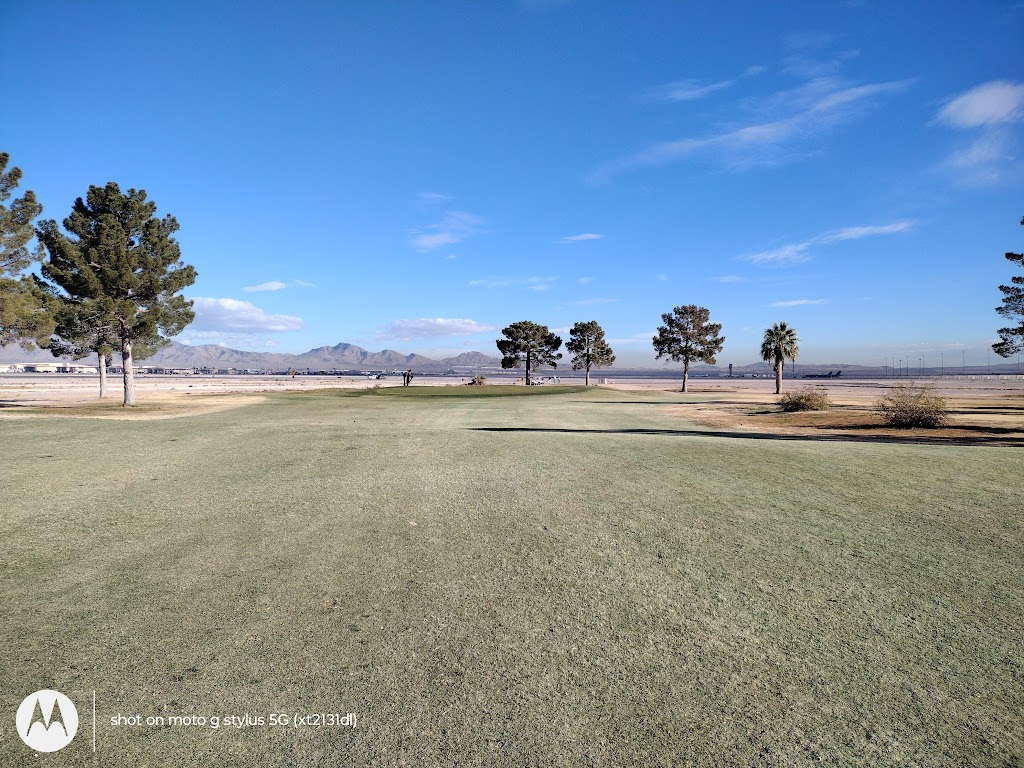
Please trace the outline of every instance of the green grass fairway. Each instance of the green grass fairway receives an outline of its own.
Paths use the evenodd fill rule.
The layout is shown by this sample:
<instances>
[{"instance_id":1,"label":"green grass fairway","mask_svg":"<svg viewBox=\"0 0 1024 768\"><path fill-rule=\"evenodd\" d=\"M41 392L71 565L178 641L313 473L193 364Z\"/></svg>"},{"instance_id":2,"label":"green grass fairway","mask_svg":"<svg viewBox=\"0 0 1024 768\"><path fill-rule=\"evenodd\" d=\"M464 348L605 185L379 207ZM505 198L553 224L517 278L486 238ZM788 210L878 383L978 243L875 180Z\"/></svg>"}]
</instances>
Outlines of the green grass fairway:
<instances>
[{"instance_id":1,"label":"green grass fairway","mask_svg":"<svg viewBox=\"0 0 1024 768\"><path fill-rule=\"evenodd\" d=\"M40 415L0 420L5 455L0 558L0 766L683 766L809 765L1024 766L1024 452L1015 448L926 446L767 438L704 430L662 412L685 395L575 388L413 388L270 395L254 405L161 421ZM14 734L14 712L28 692L57 688L75 700L81 717L80 733L66 750L36 757ZM159 717L300 714L356 712L358 726L111 726L116 714ZM92 690L97 694L97 753L92 753Z\"/></svg>"}]
</instances>

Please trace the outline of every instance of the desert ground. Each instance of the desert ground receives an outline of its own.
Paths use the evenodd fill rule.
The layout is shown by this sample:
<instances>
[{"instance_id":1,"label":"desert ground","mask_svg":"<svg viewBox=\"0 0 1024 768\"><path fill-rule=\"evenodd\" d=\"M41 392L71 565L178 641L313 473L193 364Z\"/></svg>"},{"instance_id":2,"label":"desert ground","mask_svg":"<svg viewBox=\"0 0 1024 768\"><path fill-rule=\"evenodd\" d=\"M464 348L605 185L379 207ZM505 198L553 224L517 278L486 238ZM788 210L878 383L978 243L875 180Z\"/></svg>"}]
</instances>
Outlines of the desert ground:
<instances>
[{"instance_id":1,"label":"desert ground","mask_svg":"<svg viewBox=\"0 0 1024 768\"><path fill-rule=\"evenodd\" d=\"M593 376L594 383L606 379L605 389L640 392L655 391L679 395L677 403L666 407L669 414L707 426L746 432L754 437L758 433L814 439L883 440L1024 446L1024 375L979 375L921 379L849 379L821 380L785 379L784 392L810 387L827 390L834 407L826 412L780 413L775 403L774 378L690 379L686 395L679 393L681 378L625 378ZM101 410L107 418L143 419L162 418L219 410L251 402L254 395L333 388L357 389L401 387L401 379L393 376L382 380L345 376L139 376L136 388L141 408L120 409L121 381L116 375L110 378L110 397L101 404L97 402L98 386L96 376L64 374L0 374L0 418L25 416L27 409L43 409L55 415L97 415ZM911 383L929 386L947 401L951 416L944 429L895 430L883 425L873 406L890 388ZM452 387L465 385L470 376L417 376L412 386ZM492 378L487 386L516 386L516 378ZM561 378L565 385L579 385L583 380L568 376Z\"/></svg>"},{"instance_id":2,"label":"desert ground","mask_svg":"<svg viewBox=\"0 0 1024 768\"><path fill-rule=\"evenodd\" d=\"M243 377L142 379L137 408L95 398L95 378L0 376L0 432L7 463L0 513L0 680L0 710L12 713L27 692L54 687L77 702L82 732L68 748L31 764L54 766L375 765L1014 766L1024 762L1024 514L1020 505L1024 380L937 381L955 411L948 431L891 431L877 423L869 405L891 382L830 382L835 409L799 419L775 413L771 381L696 380L684 396L677 379L580 386L396 386L383 382ZM24 744L0 731L0 766L25 765ZM293 719L352 712L356 727ZM287 715L289 726L269 725L270 715Z\"/></svg>"}]
</instances>

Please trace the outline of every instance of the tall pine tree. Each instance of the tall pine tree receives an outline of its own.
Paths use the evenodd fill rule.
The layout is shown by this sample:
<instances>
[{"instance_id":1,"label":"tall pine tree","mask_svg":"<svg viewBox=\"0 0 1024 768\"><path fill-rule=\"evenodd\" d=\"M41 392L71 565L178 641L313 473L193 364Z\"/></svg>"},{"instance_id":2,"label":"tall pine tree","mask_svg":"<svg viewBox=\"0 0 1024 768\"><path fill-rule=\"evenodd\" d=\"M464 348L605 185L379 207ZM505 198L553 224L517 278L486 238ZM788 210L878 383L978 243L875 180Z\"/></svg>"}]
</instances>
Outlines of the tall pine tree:
<instances>
[{"instance_id":1,"label":"tall pine tree","mask_svg":"<svg viewBox=\"0 0 1024 768\"><path fill-rule=\"evenodd\" d=\"M557 350L562 346L562 339L544 326L528 321L519 321L503 329L502 333L505 338L496 340L496 344L503 357L501 364L504 369L518 368L525 364L527 385L532 384L532 373L538 366L545 365L557 367L557 362L562 356Z\"/></svg>"},{"instance_id":2,"label":"tall pine tree","mask_svg":"<svg viewBox=\"0 0 1024 768\"><path fill-rule=\"evenodd\" d=\"M615 358L613 351L604 339L605 333L596 321L575 323L570 332L570 339L566 346L568 351L574 355L571 361L573 370L586 370L585 384L590 386L590 369L613 365Z\"/></svg>"},{"instance_id":3,"label":"tall pine tree","mask_svg":"<svg viewBox=\"0 0 1024 768\"><path fill-rule=\"evenodd\" d=\"M40 292L32 280L22 274L42 254L30 252L29 245L35 234L33 221L42 211L42 205L38 203L32 191L26 191L22 197L14 199L9 206L4 205L12 196L23 174L17 166L8 170L9 154L0 152L0 347L18 340L25 349L32 349L35 343L45 347L54 328L53 317L48 310L45 292Z\"/></svg>"},{"instance_id":4,"label":"tall pine tree","mask_svg":"<svg viewBox=\"0 0 1024 768\"><path fill-rule=\"evenodd\" d=\"M999 329L1000 341L992 345L993 350L1002 357L1009 357L1024 351L1024 275L1013 275L1011 279L1011 285L1000 285L999 289L1003 294L1003 305L996 308L996 312L1018 325ZM1007 252L1004 258L1024 268L1024 254L1019 253ZM1020 222L1024 226L1024 217Z\"/></svg>"},{"instance_id":5,"label":"tall pine tree","mask_svg":"<svg viewBox=\"0 0 1024 768\"><path fill-rule=\"evenodd\" d=\"M659 359L665 356L676 362L683 361L684 371L681 391L686 392L690 362L698 361L712 365L716 363L716 354L721 351L725 339L719 335L722 328L721 324L710 322L708 309L694 305L675 306L672 313L664 313L661 318L666 325L658 327L658 335L653 338L653 345Z\"/></svg>"},{"instance_id":6,"label":"tall pine tree","mask_svg":"<svg viewBox=\"0 0 1024 768\"><path fill-rule=\"evenodd\" d=\"M193 320L192 304L178 293L196 281L196 269L181 262L179 246L172 236L179 228L174 216L156 217L157 204L146 199L146 191L131 189L123 194L116 183L110 182L104 187L90 186L86 199L79 198L63 225L70 236L63 234L53 220L43 222L37 234L50 256L41 269L44 277L55 287L54 291L66 304L63 316L67 321L65 342L77 347L87 347L99 353L110 345L116 346L122 359L124 383L124 406L135 405L134 360L150 356Z\"/></svg>"}]
</instances>

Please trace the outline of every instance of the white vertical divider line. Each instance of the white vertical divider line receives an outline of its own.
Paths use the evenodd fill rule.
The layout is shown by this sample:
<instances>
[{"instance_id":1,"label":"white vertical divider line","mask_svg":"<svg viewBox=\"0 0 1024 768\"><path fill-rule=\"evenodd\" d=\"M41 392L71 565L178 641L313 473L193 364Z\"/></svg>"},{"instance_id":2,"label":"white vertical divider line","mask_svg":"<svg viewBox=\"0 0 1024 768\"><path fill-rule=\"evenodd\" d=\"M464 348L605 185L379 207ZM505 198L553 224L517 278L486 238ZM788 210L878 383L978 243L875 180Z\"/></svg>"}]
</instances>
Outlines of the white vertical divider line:
<instances>
[{"instance_id":1,"label":"white vertical divider line","mask_svg":"<svg viewBox=\"0 0 1024 768\"><path fill-rule=\"evenodd\" d=\"M92 718L93 724L92 742L93 752L96 753L96 692L94 689L92 699Z\"/></svg>"}]
</instances>

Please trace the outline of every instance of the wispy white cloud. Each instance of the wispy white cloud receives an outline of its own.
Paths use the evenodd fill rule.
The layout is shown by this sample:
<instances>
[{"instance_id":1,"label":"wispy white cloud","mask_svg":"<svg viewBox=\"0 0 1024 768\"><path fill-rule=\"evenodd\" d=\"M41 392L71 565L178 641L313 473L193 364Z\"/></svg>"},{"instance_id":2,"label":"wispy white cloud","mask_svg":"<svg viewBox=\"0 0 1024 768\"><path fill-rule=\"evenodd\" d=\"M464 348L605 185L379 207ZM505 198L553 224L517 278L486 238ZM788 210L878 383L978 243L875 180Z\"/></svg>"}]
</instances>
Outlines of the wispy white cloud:
<instances>
[{"instance_id":1,"label":"wispy white cloud","mask_svg":"<svg viewBox=\"0 0 1024 768\"><path fill-rule=\"evenodd\" d=\"M643 100L667 103L683 102L700 99L715 93L732 87L743 78L753 76L765 71L765 66L750 66L739 76L706 84L694 79L685 79L664 84L651 89L643 95Z\"/></svg>"},{"instance_id":2,"label":"wispy white cloud","mask_svg":"<svg viewBox=\"0 0 1024 768\"><path fill-rule=\"evenodd\" d=\"M585 276L578 278L578 282L583 285L587 285L593 282L594 278L590 276Z\"/></svg>"},{"instance_id":3,"label":"wispy white cloud","mask_svg":"<svg viewBox=\"0 0 1024 768\"><path fill-rule=\"evenodd\" d=\"M559 278L555 277L532 276L527 278L493 277L482 278L469 281L470 286L491 288L500 287L524 287L536 291L548 291Z\"/></svg>"},{"instance_id":4,"label":"wispy white cloud","mask_svg":"<svg viewBox=\"0 0 1024 768\"><path fill-rule=\"evenodd\" d=\"M194 330L191 326L174 339L178 342L190 346L205 345L210 344L240 350L272 350L278 346L277 341L264 335L257 333L210 331Z\"/></svg>"},{"instance_id":5,"label":"wispy white cloud","mask_svg":"<svg viewBox=\"0 0 1024 768\"><path fill-rule=\"evenodd\" d=\"M825 299L799 299L795 300L778 301L770 304L767 306L774 307L792 307L806 305L814 305L827 303Z\"/></svg>"},{"instance_id":6,"label":"wispy white cloud","mask_svg":"<svg viewBox=\"0 0 1024 768\"><path fill-rule=\"evenodd\" d=\"M276 291L291 287L315 287L313 283L297 279L285 282L279 281L271 281L251 286L244 287L243 290L247 292L253 292Z\"/></svg>"},{"instance_id":7,"label":"wispy white cloud","mask_svg":"<svg viewBox=\"0 0 1024 768\"><path fill-rule=\"evenodd\" d=\"M986 82L949 100L940 110L936 119L940 122L956 128L974 128L1021 122L1024 118L1024 84L1005 80Z\"/></svg>"},{"instance_id":8,"label":"wispy white cloud","mask_svg":"<svg viewBox=\"0 0 1024 768\"><path fill-rule=\"evenodd\" d=\"M605 304L620 302L620 299L610 298L592 298L590 299L586 299L569 302L566 304L573 306L587 306Z\"/></svg>"},{"instance_id":9,"label":"wispy white cloud","mask_svg":"<svg viewBox=\"0 0 1024 768\"><path fill-rule=\"evenodd\" d=\"M970 144L951 152L945 160L945 166L953 171L957 177L957 182L966 186L989 186L997 184L1008 176L1017 174L1020 169L1019 163L1015 163L1013 147L1015 139L1009 131L1002 129L987 129Z\"/></svg>"},{"instance_id":10,"label":"wispy white cloud","mask_svg":"<svg viewBox=\"0 0 1024 768\"><path fill-rule=\"evenodd\" d=\"M860 116L874 108L881 97L901 92L913 83L910 79L855 85L829 77L815 79L796 89L777 93L755 105L756 118L750 123L727 126L717 132L705 135L655 143L642 150L596 170L587 178L594 183L606 182L617 173L640 168L658 166L690 157L712 155L736 171L763 165L778 164L801 154L799 144Z\"/></svg>"},{"instance_id":11,"label":"wispy white cloud","mask_svg":"<svg viewBox=\"0 0 1024 768\"><path fill-rule=\"evenodd\" d=\"M417 194L417 202L423 205L434 205L446 203L455 200L453 196L447 194L435 192L421 192Z\"/></svg>"},{"instance_id":12,"label":"wispy white cloud","mask_svg":"<svg viewBox=\"0 0 1024 768\"><path fill-rule=\"evenodd\" d=\"M666 273L660 273L655 276L655 280L662 281L668 281L670 276Z\"/></svg>"},{"instance_id":13,"label":"wispy white cloud","mask_svg":"<svg viewBox=\"0 0 1024 768\"><path fill-rule=\"evenodd\" d=\"M576 235L568 236L560 238L553 242L560 243L572 243L602 239L604 235L592 233L583 233Z\"/></svg>"},{"instance_id":14,"label":"wispy white cloud","mask_svg":"<svg viewBox=\"0 0 1024 768\"><path fill-rule=\"evenodd\" d=\"M420 252L430 251L448 245L454 245L484 232L485 221L480 217L463 211L450 211L445 213L441 221L421 228L411 230L410 235L411 244Z\"/></svg>"},{"instance_id":15,"label":"wispy white cloud","mask_svg":"<svg viewBox=\"0 0 1024 768\"><path fill-rule=\"evenodd\" d=\"M643 344L650 345L654 337L658 335L657 331L653 330L651 331L638 333L625 337L610 339L606 341L611 345L625 346Z\"/></svg>"},{"instance_id":16,"label":"wispy white cloud","mask_svg":"<svg viewBox=\"0 0 1024 768\"><path fill-rule=\"evenodd\" d=\"M712 277L713 281L721 283L736 283L747 282L747 278L735 275L725 275Z\"/></svg>"},{"instance_id":17,"label":"wispy white cloud","mask_svg":"<svg viewBox=\"0 0 1024 768\"><path fill-rule=\"evenodd\" d=\"M278 281L272 281L245 287L242 289L247 292L278 291L287 287L286 283Z\"/></svg>"},{"instance_id":18,"label":"wispy white cloud","mask_svg":"<svg viewBox=\"0 0 1024 768\"><path fill-rule=\"evenodd\" d=\"M229 331L278 333L301 330L305 324L301 317L268 313L249 302L227 298L216 298L196 297L192 306L197 316L189 328L195 331L214 331L225 332Z\"/></svg>"},{"instance_id":19,"label":"wispy white cloud","mask_svg":"<svg viewBox=\"0 0 1024 768\"><path fill-rule=\"evenodd\" d=\"M377 341L405 340L433 337L464 336L491 332L498 330L496 326L481 323L470 319L448 318L418 318L416 319L400 319L394 320L381 327L376 334Z\"/></svg>"},{"instance_id":20,"label":"wispy white cloud","mask_svg":"<svg viewBox=\"0 0 1024 768\"><path fill-rule=\"evenodd\" d=\"M789 264L807 261L811 258L811 249L818 246L868 237L900 233L907 231L914 226L914 221L904 220L885 225L852 227L834 230L798 243L786 244L773 249L752 254L743 258L756 264Z\"/></svg>"},{"instance_id":21,"label":"wispy white cloud","mask_svg":"<svg viewBox=\"0 0 1024 768\"><path fill-rule=\"evenodd\" d=\"M1019 165L1014 163L1014 148L1017 131L1015 124L1024 122L1024 83L999 80L981 84L949 100L937 114L934 122L960 130L976 132L970 144L955 149L945 158L945 166L957 174L958 181L968 185L984 185L995 184L1019 170Z\"/></svg>"},{"instance_id":22,"label":"wispy white cloud","mask_svg":"<svg viewBox=\"0 0 1024 768\"><path fill-rule=\"evenodd\" d=\"M899 233L907 231L914 226L914 222L909 220L903 220L884 225L852 227L844 228L827 233L821 237L820 241L824 244L849 240L855 240L867 237Z\"/></svg>"}]
</instances>

